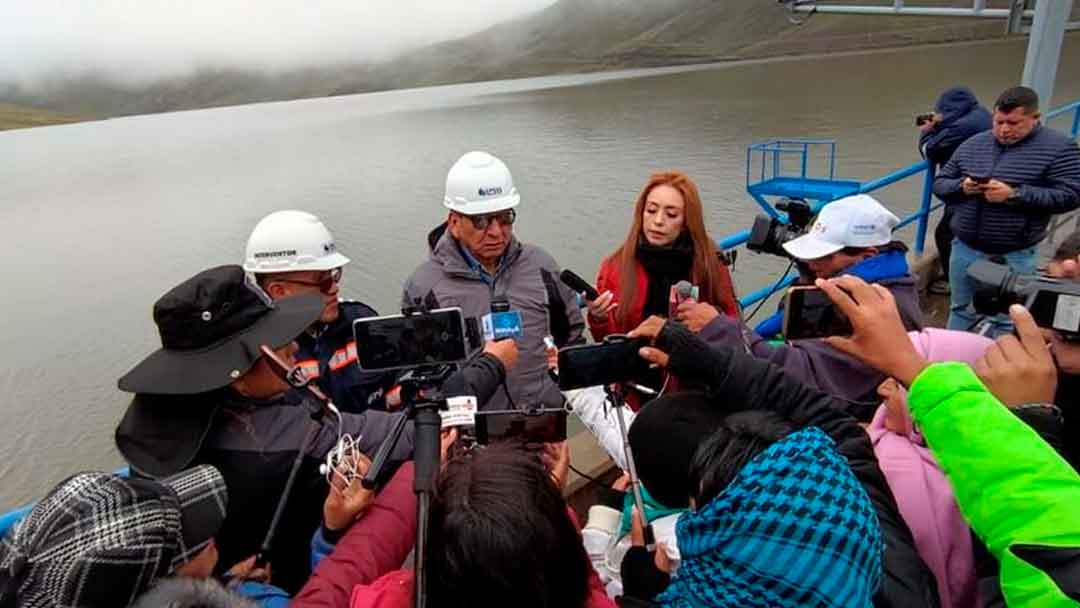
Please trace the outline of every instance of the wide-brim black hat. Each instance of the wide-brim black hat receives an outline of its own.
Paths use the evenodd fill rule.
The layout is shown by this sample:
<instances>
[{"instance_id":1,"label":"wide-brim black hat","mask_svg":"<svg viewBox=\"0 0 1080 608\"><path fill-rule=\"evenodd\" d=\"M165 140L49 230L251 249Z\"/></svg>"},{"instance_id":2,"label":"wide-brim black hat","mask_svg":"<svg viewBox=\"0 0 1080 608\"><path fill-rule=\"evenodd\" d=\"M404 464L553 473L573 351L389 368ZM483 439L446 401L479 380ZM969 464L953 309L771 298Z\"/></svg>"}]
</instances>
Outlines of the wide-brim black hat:
<instances>
[{"instance_id":1,"label":"wide-brim black hat","mask_svg":"<svg viewBox=\"0 0 1080 608\"><path fill-rule=\"evenodd\" d=\"M324 306L322 298L317 295L301 295L273 301L237 266L222 266L202 272L182 283L158 300L154 307L154 317L164 346L145 358L118 381L119 389L129 392L168 395L188 395L206 392L226 386L245 374L262 357L260 346L280 347L293 340L318 319Z\"/></svg>"}]
</instances>

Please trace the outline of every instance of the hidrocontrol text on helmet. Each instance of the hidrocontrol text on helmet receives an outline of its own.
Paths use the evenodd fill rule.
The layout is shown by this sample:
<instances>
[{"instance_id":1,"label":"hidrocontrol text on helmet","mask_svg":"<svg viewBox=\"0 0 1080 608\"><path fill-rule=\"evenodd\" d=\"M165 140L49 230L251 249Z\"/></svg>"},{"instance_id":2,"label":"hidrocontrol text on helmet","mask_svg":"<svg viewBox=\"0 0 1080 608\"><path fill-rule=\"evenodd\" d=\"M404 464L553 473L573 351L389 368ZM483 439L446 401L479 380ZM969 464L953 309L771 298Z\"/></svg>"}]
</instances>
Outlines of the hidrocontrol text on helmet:
<instances>
[{"instance_id":1,"label":"hidrocontrol text on helmet","mask_svg":"<svg viewBox=\"0 0 1080 608\"><path fill-rule=\"evenodd\" d=\"M272 213L263 218L256 226L248 238L243 269L253 273L270 273L300 271L325 271L340 267L349 262L349 258L338 252L332 235L318 217L304 211L286 210Z\"/></svg>"}]
</instances>

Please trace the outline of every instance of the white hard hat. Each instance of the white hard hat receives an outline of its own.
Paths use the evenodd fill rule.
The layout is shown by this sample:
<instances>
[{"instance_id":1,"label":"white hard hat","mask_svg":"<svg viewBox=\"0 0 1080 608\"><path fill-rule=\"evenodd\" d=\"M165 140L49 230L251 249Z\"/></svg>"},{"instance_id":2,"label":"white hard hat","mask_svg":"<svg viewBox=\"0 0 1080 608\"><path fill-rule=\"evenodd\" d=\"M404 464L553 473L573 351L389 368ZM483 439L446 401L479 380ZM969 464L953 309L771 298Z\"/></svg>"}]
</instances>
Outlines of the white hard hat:
<instances>
[{"instance_id":1,"label":"white hard hat","mask_svg":"<svg viewBox=\"0 0 1080 608\"><path fill-rule=\"evenodd\" d=\"M254 273L270 273L300 271L324 271L341 267L350 261L347 257L338 252L332 235L322 222L315 216L304 211L286 210L272 213L261 220L253 230L247 242L243 270Z\"/></svg>"},{"instance_id":2,"label":"white hard hat","mask_svg":"<svg viewBox=\"0 0 1080 608\"><path fill-rule=\"evenodd\" d=\"M444 205L452 211L466 215L481 215L511 209L519 204L520 199L509 170L501 160L485 152L473 151L464 155L452 166L447 175Z\"/></svg>"},{"instance_id":3,"label":"white hard hat","mask_svg":"<svg viewBox=\"0 0 1080 608\"><path fill-rule=\"evenodd\" d=\"M794 257L803 260L813 260L829 255L847 247L875 247L887 244L892 241L892 231L899 222L898 218L874 198L865 194L859 194L839 199L826 205L820 212L815 222L807 233L783 244L783 248Z\"/></svg>"}]
</instances>

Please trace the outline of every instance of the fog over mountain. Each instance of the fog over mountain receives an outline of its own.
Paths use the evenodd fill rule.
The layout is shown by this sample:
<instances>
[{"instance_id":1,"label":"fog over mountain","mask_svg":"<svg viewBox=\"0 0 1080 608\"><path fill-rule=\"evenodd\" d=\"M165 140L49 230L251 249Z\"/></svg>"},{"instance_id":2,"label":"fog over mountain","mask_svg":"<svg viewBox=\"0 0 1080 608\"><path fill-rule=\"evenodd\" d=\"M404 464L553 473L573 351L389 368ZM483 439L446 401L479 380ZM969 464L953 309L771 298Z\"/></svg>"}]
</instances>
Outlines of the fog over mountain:
<instances>
[{"instance_id":1,"label":"fog over mountain","mask_svg":"<svg viewBox=\"0 0 1080 608\"><path fill-rule=\"evenodd\" d=\"M178 78L208 70L276 72L339 64L365 64L380 61L408 49L470 34L502 21L542 9L555 0L320 0L312 3L289 0L93 0L88 2L65 0L0 0L0 82L29 86L47 81L95 77L130 85L168 78Z\"/></svg>"}]
</instances>

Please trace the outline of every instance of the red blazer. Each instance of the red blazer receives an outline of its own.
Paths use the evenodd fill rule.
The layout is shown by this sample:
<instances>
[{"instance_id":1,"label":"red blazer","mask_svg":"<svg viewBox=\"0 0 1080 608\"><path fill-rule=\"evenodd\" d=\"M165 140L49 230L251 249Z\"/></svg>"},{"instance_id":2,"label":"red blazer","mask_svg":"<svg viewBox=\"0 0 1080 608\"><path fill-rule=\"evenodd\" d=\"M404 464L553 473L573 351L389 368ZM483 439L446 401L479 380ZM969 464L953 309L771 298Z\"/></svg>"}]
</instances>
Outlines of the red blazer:
<instances>
[{"instance_id":1,"label":"red blazer","mask_svg":"<svg viewBox=\"0 0 1080 608\"><path fill-rule=\"evenodd\" d=\"M643 316L649 278L641 262L636 262L637 289L634 302L630 303L630 313L624 322L620 323L615 310L608 314L608 318L603 320L594 319L590 313L586 315L593 339L599 341L609 334L626 333L635 328L644 320ZM621 286L620 267L609 257L602 263L598 273L596 284L597 291L601 293L609 289L618 300ZM717 305L727 316L734 317L738 314L730 275L726 266L720 264L720 279L725 296L724 301L712 304ZM626 305L620 301L620 306Z\"/></svg>"}]
</instances>

